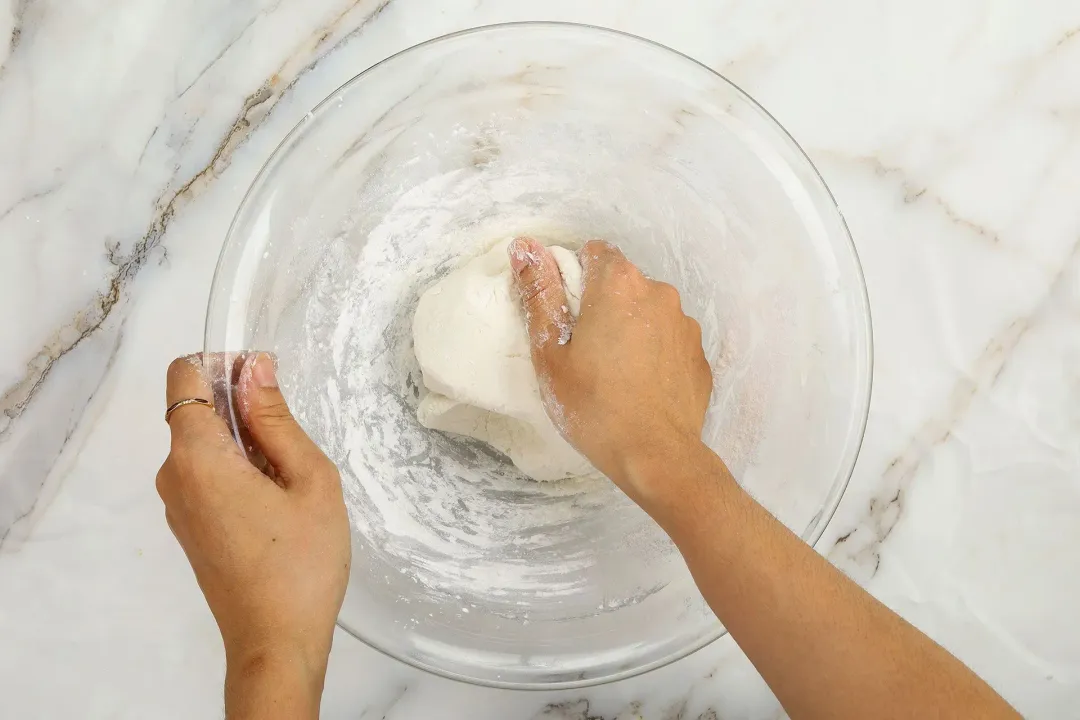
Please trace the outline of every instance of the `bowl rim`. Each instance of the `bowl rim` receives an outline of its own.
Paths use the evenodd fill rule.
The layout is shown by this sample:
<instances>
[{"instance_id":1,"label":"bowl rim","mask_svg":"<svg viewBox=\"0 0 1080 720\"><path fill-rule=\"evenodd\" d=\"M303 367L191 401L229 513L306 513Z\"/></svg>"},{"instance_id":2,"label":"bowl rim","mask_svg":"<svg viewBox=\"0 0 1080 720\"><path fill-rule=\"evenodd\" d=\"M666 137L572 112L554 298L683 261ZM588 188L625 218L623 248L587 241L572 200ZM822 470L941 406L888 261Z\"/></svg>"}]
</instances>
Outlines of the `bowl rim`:
<instances>
[{"instance_id":1,"label":"bowl rim","mask_svg":"<svg viewBox=\"0 0 1080 720\"><path fill-rule=\"evenodd\" d=\"M402 56L418 52L427 47L467 36L524 29L544 28L605 35L667 52L703 69L728 86L772 125L804 161L831 204L847 242L858 287L856 300L861 305L866 345L864 358L866 373L858 397L861 402L856 435L820 511L810 521L799 537L817 551L817 545L832 519L851 480L865 437L873 388L874 348L872 313L861 260L847 221L824 177L803 147L773 115L737 84L701 61L659 42L626 31L585 23L543 20L526 20L480 25L437 36L402 49L369 66L337 88L299 120L277 145L253 179L241 201L227 231L212 279L204 329L204 350L210 352L213 312L219 295L228 252L232 245L237 224L257 190L305 127L341 95L376 69ZM440 677L467 684L500 689L539 691L578 689L603 685L636 677L686 658L729 633L718 620L714 629L679 650L639 666L586 679L549 682L501 681L455 672L400 654L369 639L343 622L339 616L335 624L348 634L386 657ZM230 397L228 410L236 427L235 409Z\"/></svg>"}]
</instances>

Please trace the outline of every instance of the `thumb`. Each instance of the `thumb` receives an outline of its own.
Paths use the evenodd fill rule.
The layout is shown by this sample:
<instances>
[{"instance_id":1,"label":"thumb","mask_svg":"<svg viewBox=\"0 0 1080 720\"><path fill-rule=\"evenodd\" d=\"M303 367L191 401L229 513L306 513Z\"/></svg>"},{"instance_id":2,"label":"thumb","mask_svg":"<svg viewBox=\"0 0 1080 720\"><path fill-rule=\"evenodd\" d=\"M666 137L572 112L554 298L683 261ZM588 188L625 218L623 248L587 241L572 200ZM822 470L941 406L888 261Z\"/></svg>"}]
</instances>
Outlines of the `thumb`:
<instances>
[{"instance_id":1,"label":"thumb","mask_svg":"<svg viewBox=\"0 0 1080 720\"><path fill-rule=\"evenodd\" d=\"M287 488L300 487L322 475L321 471L329 461L296 421L288 407L278 385L274 359L266 353L252 353L246 360L240 373L237 386L238 404L242 418L254 442Z\"/></svg>"},{"instance_id":2,"label":"thumb","mask_svg":"<svg viewBox=\"0 0 1080 720\"><path fill-rule=\"evenodd\" d=\"M551 252L532 238L516 238L508 248L511 266L524 310L534 363L538 369L549 366L559 350L569 342L573 324L559 267Z\"/></svg>"}]
</instances>

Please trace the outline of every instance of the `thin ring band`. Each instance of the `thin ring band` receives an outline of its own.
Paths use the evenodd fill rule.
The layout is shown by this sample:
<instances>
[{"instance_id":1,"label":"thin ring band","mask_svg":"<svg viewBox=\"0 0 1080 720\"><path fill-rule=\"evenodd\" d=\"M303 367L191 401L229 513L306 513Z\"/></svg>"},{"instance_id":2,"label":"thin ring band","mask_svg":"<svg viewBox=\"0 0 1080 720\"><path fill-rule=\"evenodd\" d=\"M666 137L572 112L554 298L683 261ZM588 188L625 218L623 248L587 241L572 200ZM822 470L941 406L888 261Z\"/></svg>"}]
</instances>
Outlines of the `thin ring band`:
<instances>
[{"instance_id":1,"label":"thin ring band","mask_svg":"<svg viewBox=\"0 0 1080 720\"><path fill-rule=\"evenodd\" d=\"M191 398L179 400L168 407L165 413L165 420L167 424L171 416L175 411L182 407L189 405L199 405L214 409L214 405L211 401L201 398Z\"/></svg>"}]
</instances>

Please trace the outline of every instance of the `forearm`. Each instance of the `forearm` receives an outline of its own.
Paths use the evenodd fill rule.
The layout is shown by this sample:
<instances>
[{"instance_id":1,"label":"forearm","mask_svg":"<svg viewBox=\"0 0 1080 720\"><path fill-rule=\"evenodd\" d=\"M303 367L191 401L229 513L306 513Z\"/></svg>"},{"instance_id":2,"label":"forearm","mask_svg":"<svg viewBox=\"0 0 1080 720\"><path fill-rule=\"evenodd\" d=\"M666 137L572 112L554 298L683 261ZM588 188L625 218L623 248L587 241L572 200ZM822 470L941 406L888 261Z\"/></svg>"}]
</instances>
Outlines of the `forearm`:
<instances>
[{"instance_id":1,"label":"forearm","mask_svg":"<svg viewBox=\"0 0 1080 720\"><path fill-rule=\"evenodd\" d=\"M227 660L225 691L225 708L227 720L314 720L319 716L320 702L325 676L325 664L310 664L302 654L276 650L267 650L249 654L235 654Z\"/></svg>"},{"instance_id":2,"label":"forearm","mask_svg":"<svg viewBox=\"0 0 1080 720\"><path fill-rule=\"evenodd\" d=\"M658 464L652 472L665 472L672 490L650 510L679 547L706 600L794 718L935 717L1017 717L1010 707L959 661L851 582L764 510L736 485L721 460L701 444L695 444L678 463Z\"/></svg>"}]
</instances>

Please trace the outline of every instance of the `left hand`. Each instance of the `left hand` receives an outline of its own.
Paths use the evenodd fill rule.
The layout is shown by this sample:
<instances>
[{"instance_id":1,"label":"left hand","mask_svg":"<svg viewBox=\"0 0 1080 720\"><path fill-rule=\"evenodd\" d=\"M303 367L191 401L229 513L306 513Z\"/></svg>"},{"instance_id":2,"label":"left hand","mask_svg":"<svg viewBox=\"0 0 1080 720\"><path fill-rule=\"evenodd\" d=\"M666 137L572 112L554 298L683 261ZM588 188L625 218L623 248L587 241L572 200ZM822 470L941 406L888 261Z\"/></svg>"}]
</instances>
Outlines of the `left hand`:
<instances>
[{"instance_id":1,"label":"left hand","mask_svg":"<svg viewBox=\"0 0 1080 720\"><path fill-rule=\"evenodd\" d=\"M193 404L179 408L171 417L171 452L157 475L157 489L165 505L166 519L187 556L224 639L229 677L250 667L285 664L299 671L316 695L321 692L336 619L344 597L351 561L350 532L338 471L295 421L278 387L273 359L264 353L248 356L239 375L236 393L241 417L255 447L267 461L265 473L253 465L238 448L224 420L208 407ZM167 375L167 404L186 398L213 399L212 382L224 379L206 377L206 364L197 356L173 361ZM214 356L209 364L225 371L224 356Z\"/></svg>"}]
</instances>

